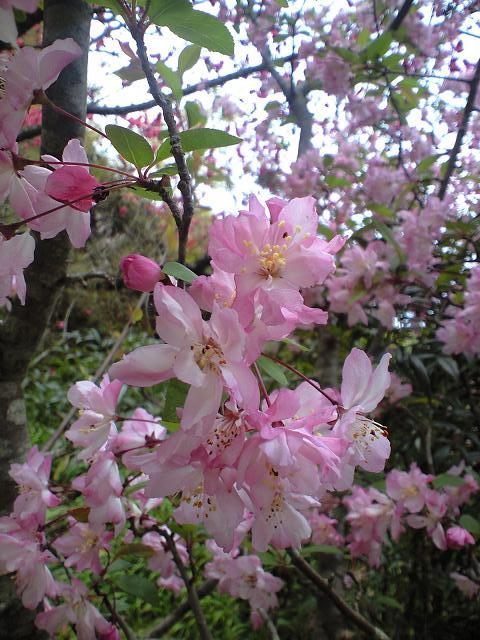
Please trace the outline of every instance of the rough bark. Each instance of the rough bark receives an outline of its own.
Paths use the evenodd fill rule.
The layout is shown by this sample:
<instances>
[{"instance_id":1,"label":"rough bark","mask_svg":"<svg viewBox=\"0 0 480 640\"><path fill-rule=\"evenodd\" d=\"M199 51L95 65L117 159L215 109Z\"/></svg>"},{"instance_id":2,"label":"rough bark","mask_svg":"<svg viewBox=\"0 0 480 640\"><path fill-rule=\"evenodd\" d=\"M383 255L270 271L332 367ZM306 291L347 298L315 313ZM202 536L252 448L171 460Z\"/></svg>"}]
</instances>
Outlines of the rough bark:
<instances>
[{"instance_id":1,"label":"rough bark","mask_svg":"<svg viewBox=\"0 0 480 640\"><path fill-rule=\"evenodd\" d=\"M15 302L11 313L0 329L0 481L2 489L0 496L0 514L10 513L16 494L16 489L8 474L10 463L23 459L28 443L25 405L22 389L22 381L25 376L30 361L45 330L61 281L65 278L69 251L67 235L63 232L54 239L41 241L36 237L35 261L26 271L27 289L27 301L24 307ZM44 0L44 46L51 44L55 39L73 37L84 51L83 57L66 67L55 84L47 92L50 98L61 107L81 118L85 119L87 91L87 67L91 10L83 0ZM20 603L12 599L12 581L7 575L0 583L0 640L34 639L40 637L32 625L32 616L22 608ZM68 140L75 137L83 138L83 127L70 119L62 118L46 107L43 111L41 152L61 157L63 149Z\"/></svg>"}]
</instances>

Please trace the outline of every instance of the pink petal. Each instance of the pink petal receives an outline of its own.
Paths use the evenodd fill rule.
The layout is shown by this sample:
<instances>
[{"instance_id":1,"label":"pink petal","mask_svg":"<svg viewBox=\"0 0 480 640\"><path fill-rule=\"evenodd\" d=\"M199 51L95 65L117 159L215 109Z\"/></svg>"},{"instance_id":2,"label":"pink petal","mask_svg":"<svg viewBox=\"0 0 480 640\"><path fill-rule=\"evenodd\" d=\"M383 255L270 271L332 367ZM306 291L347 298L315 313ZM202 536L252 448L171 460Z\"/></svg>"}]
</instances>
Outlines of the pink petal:
<instances>
[{"instance_id":1,"label":"pink petal","mask_svg":"<svg viewBox=\"0 0 480 640\"><path fill-rule=\"evenodd\" d=\"M118 379L126 384L143 387L151 386L159 383L172 377L173 373L172 369L177 349L168 345L161 344L159 345L150 345L138 348L124 357L121 361L114 364L110 369L110 377Z\"/></svg>"}]
</instances>

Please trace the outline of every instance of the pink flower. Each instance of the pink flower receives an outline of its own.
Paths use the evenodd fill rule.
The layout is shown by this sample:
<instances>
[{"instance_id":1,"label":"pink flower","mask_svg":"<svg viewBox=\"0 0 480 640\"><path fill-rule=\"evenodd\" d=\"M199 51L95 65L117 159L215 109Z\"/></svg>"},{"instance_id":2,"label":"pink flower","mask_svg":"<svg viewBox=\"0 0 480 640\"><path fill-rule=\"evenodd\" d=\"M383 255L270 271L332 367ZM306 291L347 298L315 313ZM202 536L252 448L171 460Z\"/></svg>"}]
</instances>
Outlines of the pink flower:
<instances>
[{"instance_id":1,"label":"pink flower","mask_svg":"<svg viewBox=\"0 0 480 640\"><path fill-rule=\"evenodd\" d=\"M467 597L472 598L480 591L480 584L478 584L466 576L462 574L455 572L451 572L450 576L454 581L456 585Z\"/></svg>"},{"instance_id":2,"label":"pink flower","mask_svg":"<svg viewBox=\"0 0 480 640\"><path fill-rule=\"evenodd\" d=\"M56 607L50 607L36 616L35 623L38 628L46 631L53 637L57 637L59 632L70 624L75 625L77 638L84 640L92 640L97 637L104 638L115 638L120 636L113 634L114 628L89 601L87 586L79 580L73 577L71 585L59 584L59 595L64 598L65 602Z\"/></svg>"},{"instance_id":3,"label":"pink flower","mask_svg":"<svg viewBox=\"0 0 480 640\"><path fill-rule=\"evenodd\" d=\"M44 550L45 541L45 535L38 530L38 519L34 516L27 516L22 518L6 517L0 518L0 574L16 571L16 577L17 593L21 595L23 604L26 608L34 609L46 595L55 596L57 591L55 581L46 564L57 560L49 551Z\"/></svg>"},{"instance_id":4,"label":"pink flower","mask_svg":"<svg viewBox=\"0 0 480 640\"><path fill-rule=\"evenodd\" d=\"M475 544L475 540L471 534L465 529L459 526L454 526L447 529L446 534L446 538L448 547L452 549L458 549L462 548L467 545Z\"/></svg>"},{"instance_id":5,"label":"pink flower","mask_svg":"<svg viewBox=\"0 0 480 640\"><path fill-rule=\"evenodd\" d=\"M76 445L85 447L78 455L79 459L89 459L104 446L109 437L116 435L116 428L114 423L116 403L123 385L117 380L110 382L108 375L104 375L99 387L90 381L83 381L75 383L68 392L67 397L71 404L81 410L81 417L75 421L65 435L70 440Z\"/></svg>"},{"instance_id":6,"label":"pink flower","mask_svg":"<svg viewBox=\"0 0 480 640\"><path fill-rule=\"evenodd\" d=\"M382 471L386 460L390 454L390 444L385 434L385 428L363 415L374 410L384 395L390 383L390 375L388 371L388 364L391 358L391 354L385 354L374 371L367 355L361 350L354 348L346 359L342 370L341 401L344 411L334 429L334 433L343 437L351 442L353 455L353 463L358 464L367 471L376 472Z\"/></svg>"},{"instance_id":7,"label":"pink flower","mask_svg":"<svg viewBox=\"0 0 480 640\"><path fill-rule=\"evenodd\" d=\"M428 534L437 548L443 550L447 550L447 541L444 529L441 522L447 511L448 503L448 499L447 495L430 489L426 489L424 495L427 512L425 516L417 515L409 515L406 520L409 526L416 529L426 527ZM388 487L388 478L387 480L387 489Z\"/></svg>"},{"instance_id":8,"label":"pink flower","mask_svg":"<svg viewBox=\"0 0 480 640\"><path fill-rule=\"evenodd\" d=\"M28 232L14 236L9 240L5 240L0 232L0 302L7 297L11 295L12 291L16 292L22 304L25 304L26 290L26 284L23 271L26 267L30 265L34 258L35 242L30 234Z\"/></svg>"},{"instance_id":9,"label":"pink flower","mask_svg":"<svg viewBox=\"0 0 480 640\"><path fill-rule=\"evenodd\" d=\"M344 539L342 535L338 533L335 527L338 523L336 519L331 518L324 514L314 510L309 516L309 522L312 529L312 544L328 545L340 547L344 544Z\"/></svg>"},{"instance_id":10,"label":"pink flower","mask_svg":"<svg viewBox=\"0 0 480 640\"><path fill-rule=\"evenodd\" d=\"M71 519L71 526L67 533L56 539L53 543L54 548L66 557L65 566L69 567L73 566L79 571L90 570L99 576L102 571L102 565L100 561L100 551L105 550L110 550L109 542L114 536L113 532L109 532L102 528L93 529L86 523L82 523Z\"/></svg>"},{"instance_id":11,"label":"pink flower","mask_svg":"<svg viewBox=\"0 0 480 640\"><path fill-rule=\"evenodd\" d=\"M95 177L90 174L87 168L80 166L61 166L51 173L46 182L45 187L45 193L52 198L60 202L65 203L72 202L72 208L76 209L83 212L88 212L95 203L93 196L95 189L101 185Z\"/></svg>"},{"instance_id":12,"label":"pink flower","mask_svg":"<svg viewBox=\"0 0 480 640\"><path fill-rule=\"evenodd\" d=\"M291 200L279 213L275 209L275 221L269 221L260 203L253 196L250 201L250 209L236 217L231 216L213 223L210 234L209 252L216 265L224 271L235 274L235 279L238 295L242 296L259 288L297 289L322 283L334 269L332 254L339 250L337 239L329 243L317 237L318 217L315 210L315 199L308 197Z\"/></svg>"},{"instance_id":13,"label":"pink flower","mask_svg":"<svg viewBox=\"0 0 480 640\"><path fill-rule=\"evenodd\" d=\"M223 390L225 386L241 406L258 406L259 394L256 380L244 358L246 338L235 310L215 307L209 321L203 321L200 309L188 293L180 289L158 283L155 288L154 299L158 314L156 331L166 344L140 347L110 368L111 375L128 384L140 386L151 386L175 376L191 385L183 409L181 423L186 430L207 416L215 417L220 403Z\"/></svg>"},{"instance_id":14,"label":"pink flower","mask_svg":"<svg viewBox=\"0 0 480 640\"><path fill-rule=\"evenodd\" d=\"M10 468L9 474L21 488L21 492L14 504L14 512L24 517L30 514L36 515L39 523L44 523L46 507L54 507L60 504L60 499L49 490L49 479L52 461L52 455L44 456L35 445L29 452L27 456L27 462L24 464L12 464Z\"/></svg>"},{"instance_id":15,"label":"pink flower","mask_svg":"<svg viewBox=\"0 0 480 640\"><path fill-rule=\"evenodd\" d=\"M65 229L73 246L77 248L83 247L90 234L90 213L81 211L71 206L65 206L59 210L32 221L28 222L28 226L41 233L41 239L52 238ZM28 183L27 189L30 200L24 199L23 208L17 208L17 213L25 219L30 218L32 214L29 207L33 206L35 215L59 207L59 202L48 196L45 191L48 180L52 172L44 167L29 165L22 171L22 175ZM66 162L79 162L88 164L88 159L86 153L79 140L71 139L65 148L61 159ZM46 155L41 158L46 162L52 161L59 162L56 158Z\"/></svg>"},{"instance_id":16,"label":"pink flower","mask_svg":"<svg viewBox=\"0 0 480 640\"><path fill-rule=\"evenodd\" d=\"M433 476L423 474L413 462L408 473L394 469L386 476L386 484L387 494L393 499L399 502L411 513L418 513L424 507L428 488L428 484L433 478Z\"/></svg>"},{"instance_id":17,"label":"pink flower","mask_svg":"<svg viewBox=\"0 0 480 640\"><path fill-rule=\"evenodd\" d=\"M24 47L16 53L4 74L5 84L5 99L16 110L23 110L27 108L32 100L35 91L46 89L56 81L63 68L82 55L82 50L71 37L63 40L57 40L40 51L31 47Z\"/></svg>"},{"instance_id":18,"label":"pink flower","mask_svg":"<svg viewBox=\"0 0 480 640\"><path fill-rule=\"evenodd\" d=\"M15 45L18 33L13 10L14 8L31 13L37 9L38 5L38 0L0 0L0 40Z\"/></svg>"},{"instance_id":19,"label":"pink flower","mask_svg":"<svg viewBox=\"0 0 480 640\"><path fill-rule=\"evenodd\" d=\"M114 454L106 450L98 454L96 459L90 467L86 475L78 477L72 482L72 487L82 492L89 509L89 522L92 528L97 528L106 523L112 523L116 525L115 529L117 533L125 524L125 515L121 497L123 489L122 482Z\"/></svg>"},{"instance_id":20,"label":"pink flower","mask_svg":"<svg viewBox=\"0 0 480 640\"><path fill-rule=\"evenodd\" d=\"M160 266L154 261L146 257L139 254L131 254L121 259L120 265L123 275L123 279L126 287L134 290L146 292L152 292L158 281L162 279L162 271Z\"/></svg>"}]
</instances>

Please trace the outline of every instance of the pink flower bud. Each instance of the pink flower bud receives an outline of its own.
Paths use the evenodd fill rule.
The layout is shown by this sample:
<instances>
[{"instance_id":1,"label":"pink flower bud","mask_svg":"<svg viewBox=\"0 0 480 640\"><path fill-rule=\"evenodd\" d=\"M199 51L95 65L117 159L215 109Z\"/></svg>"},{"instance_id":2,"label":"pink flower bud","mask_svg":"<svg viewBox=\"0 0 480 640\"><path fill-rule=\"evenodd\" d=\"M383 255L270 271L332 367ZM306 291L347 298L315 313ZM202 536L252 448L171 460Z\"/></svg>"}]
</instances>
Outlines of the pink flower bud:
<instances>
[{"instance_id":1,"label":"pink flower bud","mask_svg":"<svg viewBox=\"0 0 480 640\"><path fill-rule=\"evenodd\" d=\"M458 526L450 527L446 532L446 536L448 547L452 549L459 549L467 545L476 543L473 537L466 529Z\"/></svg>"},{"instance_id":2,"label":"pink flower bud","mask_svg":"<svg viewBox=\"0 0 480 640\"><path fill-rule=\"evenodd\" d=\"M163 278L161 267L154 261L146 257L139 254L131 254L121 259L120 265L123 275L125 286L131 289L139 291L148 292L153 291L156 283Z\"/></svg>"}]
</instances>

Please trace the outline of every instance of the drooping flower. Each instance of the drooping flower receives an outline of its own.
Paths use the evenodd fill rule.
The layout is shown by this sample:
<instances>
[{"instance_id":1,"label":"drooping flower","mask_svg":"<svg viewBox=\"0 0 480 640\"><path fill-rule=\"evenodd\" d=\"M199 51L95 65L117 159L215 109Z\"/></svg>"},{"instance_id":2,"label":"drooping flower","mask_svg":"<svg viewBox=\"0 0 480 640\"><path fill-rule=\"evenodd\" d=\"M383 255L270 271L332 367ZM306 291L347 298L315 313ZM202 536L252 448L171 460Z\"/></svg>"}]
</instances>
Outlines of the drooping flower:
<instances>
[{"instance_id":1,"label":"drooping flower","mask_svg":"<svg viewBox=\"0 0 480 640\"><path fill-rule=\"evenodd\" d=\"M174 376L191 385L183 409L181 423L187 430L207 416L215 417L218 409L224 387L228 389L240 406L258 406L259 394L256 380L244 358L246 335L239 323L237 313L231 309L215 307L209 321L203 321L200 309L188 293L178 288L159 284L155 286L154 299L158 315L156 324L157 332L166 344L152 345L138 348L111 367L110 372L112 376L126 383L141 386L151 386Z\"/></svg>"},{"instance_id":2,"label":"drooping flower","mask_svg":"<svg viewBox=\"0 0 480 640\"><path fill-rule=\"evenodd\" d=\"M84 448L78 455L79 458L84 460L90 458L105 445L109 437L116 435L115 418L115 407L123 384L117 380L110 382L108 375L104 375L99 387L91 381L83 381L75 383L68 392L67 397L71 404L81 410L81 415L64 435L76 445Z\"/></svg>"},{"instance_id":3,"label":"drooping flower","mask_svg":"<svg viewBox=\"0 0 480 640\"><path fill-rule=\"evenodd\" d=\"M383 470L386 460L390 454L390 444L387 437L385 428L365 416L376 408L390 384L390 375L388 371L388 364L391 358L391 354L385 354L374 371L370 359L361 349L354 348L346 359L342 370L341 403L344 410L333 432L351 441L353 456L353 463L359 465L368 471L377 472Z\"/></svg>"}]
</instances>

